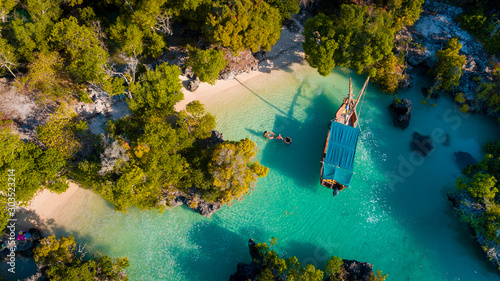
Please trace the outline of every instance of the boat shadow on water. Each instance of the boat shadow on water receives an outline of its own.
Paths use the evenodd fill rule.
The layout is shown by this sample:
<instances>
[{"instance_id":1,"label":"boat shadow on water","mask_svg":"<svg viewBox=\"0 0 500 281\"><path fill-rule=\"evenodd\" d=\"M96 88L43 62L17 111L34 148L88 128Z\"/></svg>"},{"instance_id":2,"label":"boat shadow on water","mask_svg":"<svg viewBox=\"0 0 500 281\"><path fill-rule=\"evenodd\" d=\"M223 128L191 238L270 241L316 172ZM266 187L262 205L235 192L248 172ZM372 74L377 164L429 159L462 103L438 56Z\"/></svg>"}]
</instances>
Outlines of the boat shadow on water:
<instances>
[{"instance_id":1,"label":"boat shadow on water","mask_svg":"<svg viewBox=\"0 0 500 281\"><path fill-rule=\"evenodd\" d=\"M287 178L293 180L298 186L316 191L320 190L319 180L320 170L320 163L325 137L328 131L328 124L335 111L338 106L335 106L328 96L323 93L312 97L303 95L304 88L301 86L295 95L289 107L288 113L281 111L275 115L273 128L266 128L259 132L254 129L246 128L250 133L257 134L264 139L263 131L273 132L277 137L279 133L283 138L290 137L292 141L289 145L285 144L283 140L271 139L267 139L265 145L260 148L262 151L262 164L270 168L270 172L275 171ZM303 112L295 112L295 108L299 105L307 102L308 105ZM300 107L304 108L302 104Z\"/></svg>"}]
</instances>

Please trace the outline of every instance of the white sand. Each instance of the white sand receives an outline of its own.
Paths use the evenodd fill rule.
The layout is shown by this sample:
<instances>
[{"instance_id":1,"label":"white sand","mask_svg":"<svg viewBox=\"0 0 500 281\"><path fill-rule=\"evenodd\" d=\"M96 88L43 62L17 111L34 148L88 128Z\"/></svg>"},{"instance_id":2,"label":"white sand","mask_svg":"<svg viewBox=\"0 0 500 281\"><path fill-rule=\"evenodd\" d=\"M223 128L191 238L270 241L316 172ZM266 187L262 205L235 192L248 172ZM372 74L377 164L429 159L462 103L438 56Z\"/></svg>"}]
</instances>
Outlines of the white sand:
<instances>
[{"instance_id":1,"label":"white sand","mask_svg":"<svg viewBox=\"0 0 500 281\"><path fill-rule=\"evenodd\" d=\"M302 47L303 37L301 33L303 28L302 25L300 33L291 33L287 28L282 28L282 32L280 40L273 46L271 51L267 52L264 57L265 59L259 63L259 70L238 75L236 79L222 80L217 80L215 85L202 82L194 92L187 91L184 87L182 90L184 94L184 100L175 105L177 111L184 109L189 102L196 100L202 100L206 103L217 102L217 98L213 98L219 93L235 87L240 87L242 83L251 79L257 79L264 76L271 75L272 71L281 69L286 66L296 63L303 63L305 55ZM187 80L187 77L181 76L181 80Z\"/></svg>"},{"instance_id":2,"label":"white sand","mask_svg":"<svg viewBox=\"0 0 500 281\"><path fill-rule=\"evenodd\" d=\"M64 225L69 222L78 210L81 205L85 204L87 197L97 196L92 191L81 188L76 184L70 181L68 190L61 194L54 193L46 189L38 193L32 200L27 207L23 208L17 212L16 217L18 221L16 229L27 229L31 227L35 227L41 230L44 235L49 235L55 233L59 225Z\"/></svg>"}]
</instances>

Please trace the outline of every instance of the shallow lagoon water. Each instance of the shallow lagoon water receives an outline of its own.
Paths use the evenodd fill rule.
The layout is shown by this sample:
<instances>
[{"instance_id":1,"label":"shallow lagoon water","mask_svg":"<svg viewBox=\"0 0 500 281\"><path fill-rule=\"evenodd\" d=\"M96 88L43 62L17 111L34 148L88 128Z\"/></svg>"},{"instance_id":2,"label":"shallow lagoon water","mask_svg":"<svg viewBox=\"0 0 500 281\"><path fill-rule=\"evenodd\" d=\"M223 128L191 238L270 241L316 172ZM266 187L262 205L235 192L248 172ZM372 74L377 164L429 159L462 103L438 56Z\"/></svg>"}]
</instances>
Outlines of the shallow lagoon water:
<instances>
[{"instance_id":1,"label":"shallow lagoon water","mask_svg":"<svg viewBox=\"0 0 500 281\"><path fill-rule=\"evenodd\" d=\"M428 86L428 78L421 74L414 88L397 94L401 98L409 98L413 103L410 127L403 131L393 126L387 109L393 97L381 93L373 84L369 85L365 98L359 108L361 133L356 156L355 175L351 187L333 199L331 191L319 185L320 160L328 124L348 90L348 78L353 77L354 93L358 93L365 79L346 69L337 69L327 77L321 77L307 65L294 65L282 71L275 71L244 82L237 88L221 92L219 100L201 100L218 121L217 127L229 141L249 137L258 144L258 160L270 169L269 176L259 180L254 191L242 201L224 207L210 218L204 218L182 206L160 214L132 209L127 213L118 213L96 195L90 194L68 205L66 219L54 222L57 234L72 234L93 251L101 251L112 256L128 255L131 265L128 271L132 280L228 280L239 262L251 262L246 243L250 237L262 243L277 236L278 242L274 249L281 255L296 255L300 262L313 264L323 269L329 255L369 262L390 276L386 280L492 280L500 278L495 267L489 263L479 246L475 243L471 232L454 214L446 193L454 189L454 183L460 172L455 163L453 153L466 150L479 160L481 145L499 137L498 124L483 116L461 114L449 98L441 98L435 106L421 104L421 87ZM427 135L434 134L439 142L441 134L450 134L450 146L436 142L434 151L424 159L410 153L410 142L415 131ZM277 141L265 139L261 134L266 130L292 137L293 143L289 146Z\"/></svg>"}]
</instances>

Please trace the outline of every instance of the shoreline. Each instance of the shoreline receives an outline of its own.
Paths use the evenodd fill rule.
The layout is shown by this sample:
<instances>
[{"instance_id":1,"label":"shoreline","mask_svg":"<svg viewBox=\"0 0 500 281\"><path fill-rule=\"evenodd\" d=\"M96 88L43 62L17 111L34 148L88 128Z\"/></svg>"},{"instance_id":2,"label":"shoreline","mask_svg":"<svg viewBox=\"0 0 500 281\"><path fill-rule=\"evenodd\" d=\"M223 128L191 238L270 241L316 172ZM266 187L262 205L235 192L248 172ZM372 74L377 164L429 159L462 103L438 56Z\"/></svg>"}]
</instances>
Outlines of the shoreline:
<instances>
[{"instance_id":1,"label":"shoreline","mask_svg":"<svg viewBox=\"0 0 500 281\"><path fill-rule=\"evenodd\" d=\"M283 71L285 67L295 64L300 64L304 62L305 55L302 48L302 34L303 26L299 33L290 32L286 27L282 27L282 35L279 41L273 46L272 50L266 53L260 62L258 70L240 74L233 79L223 80L217 80L215 85L203 82L201 82L198 88L193 93L183 87L184 99L175 105L175 111L183 110L188 103L197 100L203 100L205 104L213 102L217 102L216 96L218 93L225 92L233 88L241 87L243 82L269 75L274 71ZM27 207L22 207L17 214L18 220L17 229L28 229L32 227L38 228L44 236L51 235L55 233L57 229L57 224L61 224L69 218L67 208L76 209L73 204L83 204L82 199L86 198L92 195L98 196L93 191L82 188L76 182L69 182L69 186L68 190L61 194L57 194L45 189L39 192L29 203ZM187 80L187 77L181 75L181 80Z\"/></svg>"},{"instance_id":2,"label":"shoreline","mask_svg":"<svg viewBox=\"0 0 500 281\"><path fill-rule=\"evenodd\" d=\"M184 93L184 99L175 105L175 111L183 110L188 103L197 100L205 100L205 104L209 100L214 101L213 96L220 92L226 91L232 88L241 86L243 82L263 76L270 75L274 70L283 71L284 68L294 64L301 64L305 62L305 54L302 45L304 38L302 34L303 26L299 24L300 32L292 32L285 27L282 27L282 32L280 38L270 51L266 52L258 65L258 70L240 74L234 78L225 80L217 80L214 85L204 82L200 82L199 86L195 91L191 92L183 87L181 91ZM181 75L180 77L182 81L188 80L188 78Z\"/></svg>"}]
</instances>

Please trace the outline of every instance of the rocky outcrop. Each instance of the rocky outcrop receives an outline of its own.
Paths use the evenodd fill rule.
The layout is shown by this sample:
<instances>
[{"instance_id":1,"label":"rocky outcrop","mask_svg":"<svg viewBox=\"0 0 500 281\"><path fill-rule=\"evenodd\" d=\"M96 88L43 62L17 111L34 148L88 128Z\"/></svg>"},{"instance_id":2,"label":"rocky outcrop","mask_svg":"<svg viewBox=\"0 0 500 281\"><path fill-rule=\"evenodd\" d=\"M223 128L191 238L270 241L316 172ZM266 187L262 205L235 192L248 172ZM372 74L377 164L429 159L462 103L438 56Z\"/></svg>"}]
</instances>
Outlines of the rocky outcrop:
<instances>
[{"instance_id":1,"label":"rocky outcrop","mask_svg":"<svg viewBox=\"0 0 500 281\"><path fill-rule=\"evenodd\" d=\"M258 65L259 61L255 58L250 50L244 50L240 52L236 55L231 51L227 49L224 50L224 58L227 62L226 66L220 73L219 78L225 80L234 78L238 75L243 73L247 73L258 70Z\"/></svg>"},{"instance_id":2,"label":"rocky outcrop","mask_svg":"<svg viewBox=\"0 0 500 281\"><path fill-rule=\"evenodd\" d=\"M425 157L434 149L434 145L432 139L427 135L422 135L417 132L416 131L413 135L413 139L410 145L410 150L415 151L421 155L421 156Z\"/></svg>"},{"instance_id":3,"label":"rocky outcrop","mask_svg":"<svg viewBox=\"0 0 500 281\"><path fill-rule=\"evenodd\" d=\"M426 0L423 6L423 11L413 27L405 28L396 34L397 49L406 53L406 59L409 64L413 66L423 64L429 67L433 67L437 60L435 54L444 47L446 41L457 36L462 46L460 53L466 56L466 61L460 83L455 92L464 94L467 100L467 104L471 104L469 111L474 111L478 109L478 105L474 102L475 98L475 92L478 86L474 79L477 76L486 77L491 76L491 70L488 66L489 58L481 43L468 33L460 28L459 24L453 19L464 11L461 8L449 5L445 3L431 0ZM410 43L401 43L404 42L409 42L408 39L412 39Z\"/></svg>"},{"instance_id":4,"label":"rocky outcrop","mask_svg":"<svg viewBox=\"0 0 500 281\"><path fill-rule=\"evenodd\" d=\"M217 211L222 207L222 203L218 201L214 202L208 202L204 200L198 196L195 187L186 193L178 190L172 191L167 191L163 193L164 200L159 204L164 205L171 207L176 207L180 206L184 204L194 211L206 217L211 217L211 215Z\"/></svg>"},{"instance_id":5,"label":"rocky outcrop","mask_svg":"<svg viewBox=\"0 0 500 281\"><path fill-rule=\"evenodd\" d=\"M201 147L204 149L216 145L216 144L224 142L223 135L222 133L216 130L212 130L211 135L211 136L201 141Z\"/></svg>"},{"instance_id":6,"label":"rocky outcrop","mask_svg":"<svg viewBox=\"0 0 500 281\"><path fill-rule=\"evenodd\" d=\"M486 211L486 207L473 198L467 194L463 192L459 192L457 193L448 193L447 195L448 199L452 202L455 210L461 217L471 219L469 218L474 218L479 219L484 216ZM478 228L475 228L476 240L481 246L485 252L489 260L496 266L500 266L500 244L492 240L486 239L486 237L478 231Z\"/></svg>"},{"instance_id":7,"label":"rocky outcrop","mask_svg":"<svg viewBox=\"0 0 500 281\"><path fill-rule=\"evenodd\" d=\"M459 151L454 153L455 158L455 162L460 170L462 170L469 166L470 165L477 163L477 162L472 156L472 155L466 152Z\"/></svg>"},{"instance_id":8,"label":"rocky outcrop","mask_svg":"<svg viewBox=\"0 0 500 281\"><path fill-rule=\"evenodd\" d=\"M373 274L373 266L370 264L366 262L360 262L353 260L343 260L344 264L343 263L343 268L345 273L344 278L344 280L350 280L369 281L371 277Z\"/></svg>"},{"instance_id":9,"label":"rocky outcrop","mask_svg":"<svg viewBox=\"0 0 500 281\"><path fill-rule=\"evenodd\" d=\"M403 100L394 100L389 107L393 121L393 125L402 129L402 130L406 129L409 125L411 114L412 104L410 100L406 99L401 99Z\"/></svg>"},{"instance_id":10,"label":"rocky outcrop","mask_svg":"<svg viewBox=\"0 0 500 281\"><path fill-rule=\"evenodd\" d=\"M251 264L238 263L236 273L230 276L230 281L256 281L263 268L260 266L264 263L263 256L259 254L259 250L255 246L256 244L254 240L250 239L248 243L249 250L252 260ZM353 260L345 260L344 258L342 268L343 270L342 275L342 280L351 280L366 281L373 280L374 274L372 265L366 262L360 262ZM329 277L325 280L334 280ZM275 280L281 280L280 278Z\"/></svg>"},{"instance_id":11,"label":"rocky outcrop","mask_svg":"<svg viewBox=\"0 0 500 281\"><path fill-rule=\"evenodd\" d=\"M192 92L193 92L197 89L198 89L200 82L200 81L196 79L192 79L187 82L186 89Z\"/></svg>"},{"instance_id":12,"label":"rocky outcrop","mask_svg":"<svg viewBox=\"0 0 500 281\"><path fill-rule=\"evenodd\" d=\"M222 203L218 201L212 202L206 201L199 197L199 193L197 188L193 185L187 192L183 192L179 190L173 188L169 190L165 190L163 196L163 200L159 203L162 205L172 207L177 207L185 204L191 209L205 217L209 217L218 210L222 208ZM212 130L211 136L203 140L198 143L203 149L210 147L216 144L224 142L223 134L216 130Z\"/></svg>"},{"instance_id":13,"label":"rocky outcrop","mask_svg":"<svg viewBox=\"0 0 500 281\"><path fill-rule=\"evenodd\" d=\"M252 258L252 262L250 264L238 263L236 273L230 276L230 281L238 281L257 280L258 273L260 272L261 268L255 261L263 258L259 256L258 250L255 246L256 244L254 240L250 239L248 243L250 254Z\"/></svg>"}]
</instances>

